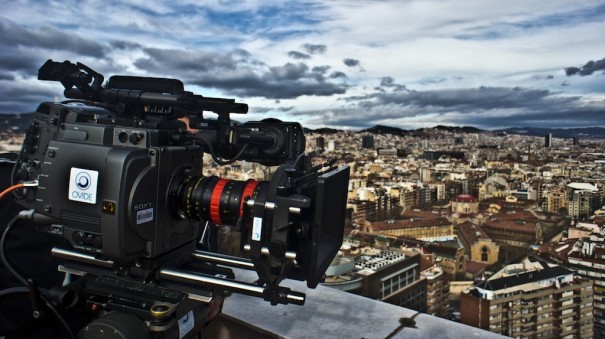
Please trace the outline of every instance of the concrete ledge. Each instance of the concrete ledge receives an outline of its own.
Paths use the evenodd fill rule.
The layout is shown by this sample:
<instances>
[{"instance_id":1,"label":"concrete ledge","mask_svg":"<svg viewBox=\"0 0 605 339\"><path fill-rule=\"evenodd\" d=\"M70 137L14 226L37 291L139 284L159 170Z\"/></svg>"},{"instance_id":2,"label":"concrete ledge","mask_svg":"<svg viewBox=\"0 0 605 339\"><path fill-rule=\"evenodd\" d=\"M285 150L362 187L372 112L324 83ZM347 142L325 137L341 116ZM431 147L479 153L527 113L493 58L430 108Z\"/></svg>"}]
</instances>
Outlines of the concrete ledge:
<instances>
[{"instance_id":1,"label":"concrete ledge","mask_svg":"<svg viewBox=\"0 0 605 339\"><path fill-rule=\"evenodd\" d=\"M226 298L221 318L226 327L240 325L241 329L232 328L234 332L248 328L252 337L309 338L427 338L433 339L470 337L475 338L506 338L497 334L421 313L319 285L316 289L307 289L305 283L296 281L285 281L282 285L307 294L305 306L289 305L272 306L262 299L235 294ZM257 278L254 272L238 270L235 273L239 280L251 282Z\"/></svg>"}]
</instances>

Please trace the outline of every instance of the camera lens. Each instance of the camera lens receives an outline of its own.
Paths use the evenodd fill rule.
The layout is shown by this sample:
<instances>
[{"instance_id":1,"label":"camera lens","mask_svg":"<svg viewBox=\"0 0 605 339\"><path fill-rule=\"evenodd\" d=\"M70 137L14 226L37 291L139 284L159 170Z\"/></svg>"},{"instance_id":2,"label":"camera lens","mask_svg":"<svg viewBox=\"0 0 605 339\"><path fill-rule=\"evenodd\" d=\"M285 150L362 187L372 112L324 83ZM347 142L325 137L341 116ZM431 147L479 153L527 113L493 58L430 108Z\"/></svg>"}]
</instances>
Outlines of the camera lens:
<instances>
[{"instance_id":1,"label":"camera lens","mask_svg":"<svg viewBox=\"0 0 605 339\"><path fill-rule=\"evenodd\" d=\"M198 220L207 220L216 224L235 225L237 221L243 214L244 202L246 198L265 201L269 185L269 181L261 181L251 180L243 181L223 179L216 176L193 176L185 179L180 187L178 199L181 209L187 218Z\"/></svg>"}]
</instances>

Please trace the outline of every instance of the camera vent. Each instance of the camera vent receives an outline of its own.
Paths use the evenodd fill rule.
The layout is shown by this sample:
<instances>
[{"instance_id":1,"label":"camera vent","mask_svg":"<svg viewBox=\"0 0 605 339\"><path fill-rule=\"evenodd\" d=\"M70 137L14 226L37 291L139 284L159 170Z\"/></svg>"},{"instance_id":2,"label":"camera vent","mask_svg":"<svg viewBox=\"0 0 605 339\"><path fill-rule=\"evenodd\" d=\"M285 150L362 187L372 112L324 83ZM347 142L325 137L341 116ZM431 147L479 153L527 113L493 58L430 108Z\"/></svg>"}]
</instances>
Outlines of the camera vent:
<instances>
[{"instance_id":1,"label":"camera vent","mask_svg":"<svg viewBox=\"0 0 605 339\"><path fill-rule=\"evenodd\" d=\"M66 221L70 225L77 224L78 228L86 231L100 232L101 219L100 215L96 214L88 214L77 211L67 210L63 209L60 214L60 218Z\"/></svg>"},{"instance_id":2,"label":"camera vent","mask_svg":"<svg viewBox=\"0 0 605 339\"><path fill-rule=\"evenodd\" d=\"M170 232L168 236L168 245L170 249L177 247L194 239L194 225L189 225L181 232Z\"/></svg>"}]
</instances>

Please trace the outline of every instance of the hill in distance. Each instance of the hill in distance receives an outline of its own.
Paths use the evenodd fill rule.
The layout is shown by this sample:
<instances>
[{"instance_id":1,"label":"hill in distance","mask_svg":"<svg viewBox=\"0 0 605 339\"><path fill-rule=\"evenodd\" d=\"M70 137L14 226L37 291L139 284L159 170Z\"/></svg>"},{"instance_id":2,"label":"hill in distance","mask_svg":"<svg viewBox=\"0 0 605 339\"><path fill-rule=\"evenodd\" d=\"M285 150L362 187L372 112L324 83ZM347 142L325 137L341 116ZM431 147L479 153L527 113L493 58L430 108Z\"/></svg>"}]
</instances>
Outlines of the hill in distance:
<instances>
[{"instance_id":1,"label":"hill in distance","mask_svg":"<svg viewBox=\"0 0 605 339\"><path fill-rule=\"evenodd\" d=\"M469 126L447 126L439 125L434 127L409 130L393 127L381 125L377 125L372 127L358 131L357 133L388 134L403 136L422 136L436 132L447 132L455 134L481 133L506 134L512 134L534 136L541 137L551 132L554 138L571 138L575 137L586 138L605 138L605 128L601 127L573 128L566 129L521 127L517 127L498 130L484 130ZM339 130L323 128L316 130L307 130L312 132L326 134L333 134Z\"/></svg>"},{"instance_id":2,"label":"hill in distance","mask_svg":"<svg viewBox=\"0 0 605 339\"><path fill-rule=\"evenodd\" d=\"M605 138L605 128L601 127L572 128L562 129L523 127L518 127L496 130L484 130L469 126L449 126L439 125L434 127L411 130L408 130L395 127L380 125L375 126L357 131L356 133L387 134L402 136L415 136L420 137L437 132L447 132L455 134L480 133L511 134L534 136L543 136L551 132L554 138L571 138L575 137L586 138ZM31 112L21 114L0 114L0 131L7 131L11 130L16 133L23 132L27 129L33 116ZM314 130L304 128L305 134L310 132L329 135L344 131L326 127Z\"/></svg>"},{"instance_id":3,"label":"hill in distance","mask_svg":"<svg viewBox=\"0 0 605 339\"><path fill-rule=\"evenodd\" d=\"M505 132L509 134L515 134L535 136L543 136L552 132L552 136L556 138L571 138L575 137L586 138L605 138L605 128L599 127L574 128L562 129L538 128L526 127L515 127L497 131L498 132Z\"/></svg>"}]
</instances>

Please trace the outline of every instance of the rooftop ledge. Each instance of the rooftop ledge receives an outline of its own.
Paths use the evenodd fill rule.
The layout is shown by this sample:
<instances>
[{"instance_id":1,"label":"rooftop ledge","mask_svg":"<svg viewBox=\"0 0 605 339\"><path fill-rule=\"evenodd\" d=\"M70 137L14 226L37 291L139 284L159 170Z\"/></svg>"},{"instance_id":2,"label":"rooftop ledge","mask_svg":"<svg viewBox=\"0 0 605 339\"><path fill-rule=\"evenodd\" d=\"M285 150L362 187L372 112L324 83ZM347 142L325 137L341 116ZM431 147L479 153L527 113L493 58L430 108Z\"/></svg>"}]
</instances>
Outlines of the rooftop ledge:
<instances>
[{"instance_id":1,"label":"rooftop ledge","mask_svg":"<svg viewBox=\"0 0 605 339\"><path fill-rule=\"evenodd\" d=\"M295 291L306 293L306 301L304 306L290 305L281 305L273 306L261 299L238 294L233 294L226 298L222 313L204 332L207 337L226 338L240 337L253 338L385 338L431 338L431 339L468 337L473 338L506 338L498 334L400 307L319 285L316 289L307 289L306 283L297 281L285 281L280 285L288 287ZM235 269L236 276L240 281L254 282L257 277L255 272Z\"/></svg>"}]
</instances>

